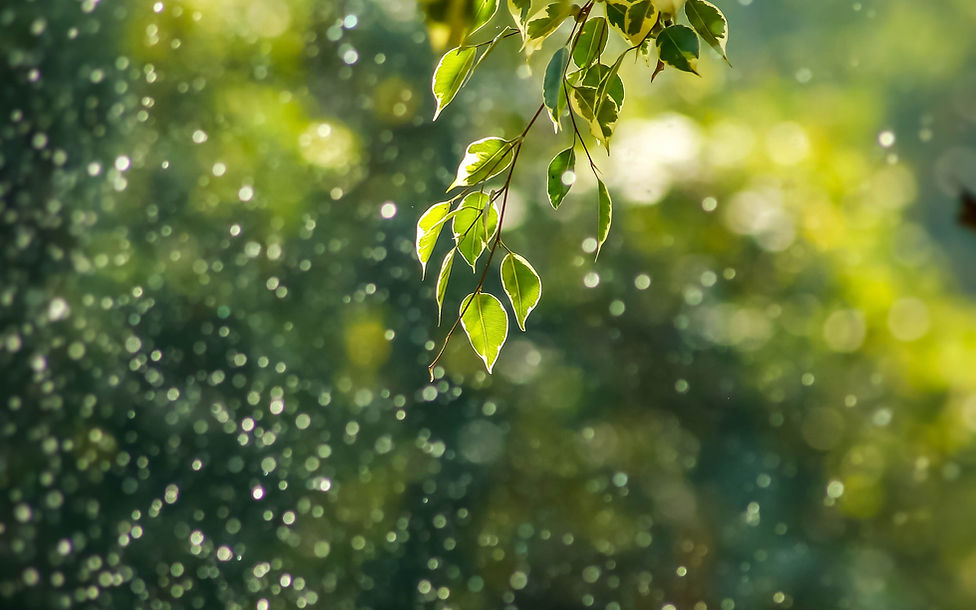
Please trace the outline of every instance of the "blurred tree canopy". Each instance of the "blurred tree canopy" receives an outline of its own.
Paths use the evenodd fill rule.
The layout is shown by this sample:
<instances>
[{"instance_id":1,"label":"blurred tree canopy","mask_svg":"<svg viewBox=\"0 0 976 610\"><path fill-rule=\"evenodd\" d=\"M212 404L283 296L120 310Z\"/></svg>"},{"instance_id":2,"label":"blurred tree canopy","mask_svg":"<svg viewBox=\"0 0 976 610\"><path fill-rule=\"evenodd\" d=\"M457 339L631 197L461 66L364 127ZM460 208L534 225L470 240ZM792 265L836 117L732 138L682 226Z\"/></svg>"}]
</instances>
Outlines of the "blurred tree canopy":
<instances>
[{"instance_id":1,"label":"blurred tree canopy","mask_svg":"<svg viewBox=\"0 0 976 610\"><path fill-rule=\"evenodd\" d=\"M645 87L630 87L611 157L598 159L615 199L614 231L594 263L596 182L582 174L555 216L546 198L545 167L565 143L547 134L525 146L525 173L514 183L505 228L546 280L546 298L499 358L491 378L461 339L452 340L432 383L425 374L438 333L432 280L420 284L413 238L418 217L449 185L466 144L485 132L516 133L537 106L548 53L492 55L435 125L429 76L452 35L429 34L418 4L407 0L201 0L34 2L0 6L0 577L0 605L15 608L570 608L696 610L750 608L968 609L976 598L976 532L969 515L976 493L976 317L971 236L955 225L951 189L976 177L974 79L976 8L970 0L951 0L922 11L915 1L727 2L736 70L703 52L702 79L666 72ZM646 83L646 66L623 63L622 78Z\"/></svg>"}]
</instances>

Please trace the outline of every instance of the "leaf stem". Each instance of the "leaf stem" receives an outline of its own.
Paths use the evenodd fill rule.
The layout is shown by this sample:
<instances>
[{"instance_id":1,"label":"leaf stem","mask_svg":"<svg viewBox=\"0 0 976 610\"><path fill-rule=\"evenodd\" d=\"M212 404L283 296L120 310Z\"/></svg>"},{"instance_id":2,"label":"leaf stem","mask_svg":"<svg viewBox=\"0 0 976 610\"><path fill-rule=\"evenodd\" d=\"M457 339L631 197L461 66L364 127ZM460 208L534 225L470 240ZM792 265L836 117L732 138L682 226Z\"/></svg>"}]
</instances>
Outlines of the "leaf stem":
<instances>
[{"instance_id":1,"label":"leaf stem","mask_svg":"<svg viewBox=\"0 0 976 610\"><path fill-rule=\"evenodd\" d=\"M515 140L513 158L503 187L493 195L493 202L500 194L502 201L496 233L481 275L473 295L477 295L482 291L493 256L501 240L503 223L507 205L507 199L515 169L524 139L545 108L545 104L541 104L522 132ZM443 355L450 340L460 323L469 306L474 299L470 299L461 310L454 323L444 338L440 349L435 357L428 366L431 381L434 381L434 367Z\"/></svg>"}]
</instances>

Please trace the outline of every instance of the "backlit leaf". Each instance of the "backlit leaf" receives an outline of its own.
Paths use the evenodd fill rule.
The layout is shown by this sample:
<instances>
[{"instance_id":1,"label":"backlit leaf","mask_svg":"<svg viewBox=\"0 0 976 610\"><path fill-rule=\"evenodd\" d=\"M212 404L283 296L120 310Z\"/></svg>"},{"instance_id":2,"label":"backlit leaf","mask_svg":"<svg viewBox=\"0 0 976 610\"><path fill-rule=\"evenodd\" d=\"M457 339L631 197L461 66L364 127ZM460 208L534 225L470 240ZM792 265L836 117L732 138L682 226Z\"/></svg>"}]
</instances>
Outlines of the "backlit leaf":
<instances>
[{"instance_id":1,"label":"backlit leaf","mask_svg":"<svg viewBox=\"0 0 976 610\"><path fill-rule=\"evenodd\" d=\"M445 256L438 274L435 293L438 310L438 325L440 325L441 319L442 308L445 297L450 275L453 265L453 260L456 249L452 248Z\"/></svg>"},{"instance_id":2,"label":"backlit leaf","mask_svg":"<svg viewBox=\"0 0 976 610\"><path fill-rule=\"evenodd\" d=\"M528 261L518 254L510 253L503 260L500 267L500 272L503 288L511 303L520 329L525 331L525 320L541 299L542 289L541 278Z\"/></svg>"},{"instance_id":3,"label":"backlit leaf","mask_svg":"<svg viewBox=\"0 0 976 610\"><path fill-rule=\"evenodd\" d=\"M498 4L498 0L475 0L475 4L474 19L472 29L469 35L474 33L488 23L494 15L497 10Z\"/></svg>"},{"instance_id":4,"label":"backlit leaf","mask_svg":"<svg viewBox=\"0 0 976 610\"><path fill-rule=\"evenodd\" d=\"M578 86L572 89L570 93L570 101L574 109L580 117L584 119L590 128L590 132L603 146L609 150L609 140L612 135L618 119L618 112L616 104L611 95L606 102L601 105L599 117L596 113L597 91L595 87Z\"/></svg>"},{"instance_id":5,"label":"backlit leaf","mask_svg":"<svg viewBox=\"0 0 976 610\"><path fill-rule=\"evenodd\" d=\"M574 169L575 163L575 154L572 146L556 155L549 165L547 175L547 192L549 200L553 208L557 209L569 191L575 179Z\"/></svg>"},{"instance_id":6,"label":"backlit leaf","mask_svg":"<svg viewBox=\"0 0 976 610\"><path fill-rule=\"evenodd\" d=\"M680 70L697 74L696 68L699 56L700 46L698 37L692 29L682 25L672 25L663 29L657 39L660 60Z\"/></svg>"},{"instance_id":7,"label":"backlit leaf","mask_svg":"<svg viewBox=\"0 0 976 610\"><path fill-rule=\"evenodd\" d=\"M691 25L702 39L721 55L725 61L731 65L726 54L726 46L728 38L728 25L724 14L713 4L705 0L689 0L685 5L685 11Z\"/></svg>"},{"instance_id":8,"label":"backlit leaf","mask_svg":"<svg viewBox=\"0 0 976 610\"><path fill-rule=\"evenodd\" d=\"M532 16L526 26L525 40L522 47L528 56L540 48L545 39L555 31L571 13L571 4L565 0L553 2Z\"/></svg>"},{"instance_id":9,"label":"backlit leaf","mask_svg":"<svg viewBox=\"0 0 976 610\"><path fill-rule=\"evenodd\" d=\"M612 201L608 191L603 181L598 179L599 201L598 243L596 257L598 257L601 249L608 236L612 219Z\"/></svg>"},{"instance_id":10,"label":"backlit leaf","mask_svg":"<svg viewBox=\"0 0 976 610\"><path fill-rule=\"evenodd\" d=\"M508 0L508 8L524 40L526 36L526 26L531 8L532 0Z\"/></svg>"},{"instance_id":11,"label":"backlit leaf","mask_svg":"<svg viewBox=\"0 0 976 610\"><path fill-rule=\"evenodd\" d=\"M652 0L606 0L606 12L609 23L614 29L632 45L637 45L645 38L657 22L658 18L658 12Z\"/></svg>"},{"instance_id":12,"label":"backlit leaf","mask_svg":"<svg viewBox=\"0 0 976 610\"><path fill-rule=\"evenodd\" d=\"M488 137L469 144L457 170L456 178L448 190L461 186L468 186L475 185L500 173L506 169L512 161L513 143L507 140L496 137Z\"/></svg>"},{"instance_id":13,"label":"backlit leaf","mask_svg":"<svg viewBox=\"0 0 976 610\"><path fill-rule=\"evenodd\" d=\"M467 336L472 347L485 364L487 371L491 373L499 352L507 338L508 330L508 317L501 302L491 294L482 293L468 295L462 302L460 308L461 325Z\"/></svg>"},{"instance_id":14,"label":"backlit leaf","mask_svg":"<svg viewBox=\"0 0 976 610\"><path fill-rule=\"evenodd\" d=\"M421 216L417 223L416 238L416 253L422 267L422 275L425 276L426 267L444 223L449 217L451 202L442 202L433 205Z\"/></svg>"},{"instance_id":15,"label":"backlit leaf","mask_svg":"<svg viewBox=\"0 0 976 610\"><path fill-rule=\"evenodd\" d=\"M560 124L560 115L562 111L559 104L563 78L570 59L569 48L561 47L552 57L547 67L544 79L543 98L555 131L558 132Z\"/></svg>"},{"instance_id":16,"label":"backlit leaf","mask_svg":"<svg viewBox=\"0 0 976 610\"><path fill-rule=\"evenodd\" d=\"M606 45L609 38L609 29L606 19L602 17L598 17L587 20L583 27L572 55L575 65L581 69L585 69L598 60Z\"/></svg>"},{"instance_id":17,"label":"backlit leaf","mask_svg":"<svg viewBox=\"0 0 976 610\"><path fill-rule=\"evenodd\" d=\"M432 82L432 89L436 102L434 120L436 120L445 107L452 101L464 83L474 64L477 53L474 47L452 49L443 56L434 71Z\"/></svg>"},{"instance_id":18,"label":"backlit leaf","mask_svg":"<svg viewBox=\"0 0 976 610\"><path fill-rule=\"evenodd\" d=\"M494 205L489 204L489 196L481 192L467 195L452 222L452 228L457 249L473 270L478 259L487 246L489 239L494 236L498 221L498 214Z\"/></svg>"}]
</instances>

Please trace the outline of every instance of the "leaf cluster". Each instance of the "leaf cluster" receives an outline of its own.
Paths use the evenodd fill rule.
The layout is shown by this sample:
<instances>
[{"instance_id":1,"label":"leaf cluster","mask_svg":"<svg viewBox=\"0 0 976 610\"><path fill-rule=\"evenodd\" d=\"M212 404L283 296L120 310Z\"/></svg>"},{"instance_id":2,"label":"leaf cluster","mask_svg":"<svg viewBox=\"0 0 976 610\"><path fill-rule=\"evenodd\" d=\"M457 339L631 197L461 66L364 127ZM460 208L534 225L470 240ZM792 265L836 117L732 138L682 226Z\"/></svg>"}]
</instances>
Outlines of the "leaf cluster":
<instances>
[{"instance_id":1,"label":"leaf cluster","mask_svg":"<svg viewBox=\"0 0 976 610\"><path fill-rule=\"evenodd\" d=\"M508 315L500 299L483 291L489 267L499 245L507 252L500 265L501 284L521 330L543 294L541 278L529 262L502 242L502 228L510 185L522 144L536 120L544 111L558 134L568 115L573 141L549 162L546 179L548 200L557 210L575 181L576 147L579 143L598 182L597 215L597 256L609 234L612 218L612 200L587 147L580 125L609 152L610 142L624 105L625 88L619 72L624 59L632 53L654 67L649 80L668 67L696 75L702 40L727 60L728 23L720 10L708 0L589 0L579 6L566 0L555 0L535 9L533 0L507 0L507 8L515 25L502 28L489 39L479 43L468 42L446 52L435 67L432 80L436 120L487 57L503 40L518 36L521 40L520 51L527 57L540 50L546 40L567 23L572 27L568 38L550 57L543 77L541 105L520 135L514 138L486 137L468 144L449 190L464 189L449 200L431 205L417 222L416 251L424 275L443 226L450 220L454 244L441 262L435 293L439 320L457 252L477 275L479 259L488 252L475 290L462 299L458 316L430 367L431 374L453 332L460 326L490 373L508 334ZM485 28L498 12L500 0L474 0L469 37ZM623 41L627 48L612 60L606 57L611 35ZM489 181L505 174L504 184L491 190ZM687 25L678 22L682 8Z\"/></svg>"}]
</instances>

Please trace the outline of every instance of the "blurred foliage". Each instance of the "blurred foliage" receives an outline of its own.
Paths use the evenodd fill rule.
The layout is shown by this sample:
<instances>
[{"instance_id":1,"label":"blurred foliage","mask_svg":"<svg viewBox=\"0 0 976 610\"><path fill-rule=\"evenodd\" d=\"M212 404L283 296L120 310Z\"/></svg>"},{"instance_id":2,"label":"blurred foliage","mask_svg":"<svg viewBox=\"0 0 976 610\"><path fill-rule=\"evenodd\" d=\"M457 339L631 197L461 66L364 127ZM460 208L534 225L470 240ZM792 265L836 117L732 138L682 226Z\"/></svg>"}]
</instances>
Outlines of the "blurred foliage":
<instances>
[{"instance_id":1,"label":"blurred foliage","mask_svg":"<svg viewBox=\"0 0 976 610\"><path fill-rule=\"evenodd\" d=\"M955 225L954 188L976 177L973 30L976 12L971 0L949 0L927 11L910 1L727 3L734 72L709 55L702 79L665 73L642 91L631 88L612 157L600 161L619 208L599 262L592 262L595 185L582 178L554 216L545 198L544 167L564 143L555 135L528 146L505 229L546 279L546 297L488 377L462 340L452 341L435 383L425 377L436 330L431 280L419 285L412 238L417 215L449 185L459 154L477 132L515 130L536 106L547 47L526 64L493 55L435 128L428 82L436 58L416 3L405 0L170 0L148 3L85 0L71 3L17 2L0 6L0 564L0 606L15 608L658 608L687 610L751 608L971 609L976 597L976 532L969 515L976 491L976 308L971 295L973 236Z\"/></svg>"}]
</instances>

